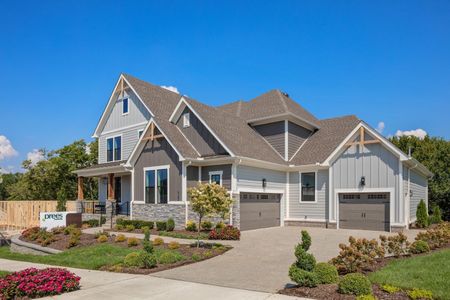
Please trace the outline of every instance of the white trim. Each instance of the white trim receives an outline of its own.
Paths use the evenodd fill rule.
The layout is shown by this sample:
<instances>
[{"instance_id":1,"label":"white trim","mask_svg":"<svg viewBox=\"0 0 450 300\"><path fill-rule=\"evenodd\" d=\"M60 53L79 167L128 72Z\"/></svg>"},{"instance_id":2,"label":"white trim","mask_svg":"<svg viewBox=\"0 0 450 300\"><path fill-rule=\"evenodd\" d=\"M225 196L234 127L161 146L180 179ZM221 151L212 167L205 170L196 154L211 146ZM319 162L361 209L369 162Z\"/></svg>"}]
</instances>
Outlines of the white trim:
<instances>
[{"instance_id":1,"label":"white trim","mask_svg":"<svg viewBox=\"0 0 450 300\"><path fill-rule=\"evenodd\" d=\"M131 192L130 209L130 218L132 221L133 217L133 204L135 200L133 199L136 197L134 197L135 173L135 168L133 168L131 172Z\"/></svg>"},{"instance_id":2,"label":"white trim","mask_svg":"<svg viewBox=\"0 0 450 300\"><path fill-rule=\"evenodd\" d=\"M223 184L222 179L223 175L223 171L210 171L209 174L209 183L212 183L212 176L215 175L220 175L220 186L224 185Z\"/></svg>"},{"instance_id":3,"label":"white trim","mask_svg":"<svg viewBox=\"0 0 450 300\"><path fill-rule=\"evenodd\" d=\"M184 98L182 95L174 110L169 118L169 121L173 123L177 123L176 122L180 115L181 116L180 108L184 103L185 107L184 105L183 110L186 106L186 104L183 100ZM178 117L176 116L179 115Z\"/></svg>"},{"instance_id":4,"label":"white trim","mask_svg":"<svg viewBox=\"0 0 450 300\"><path fill-rule=\"evenodd\" d=\"M201 155L200 152L196 149L189 139L187 138L181 129L177 126L176 127L181 134L185 139L191 146L200 158Z\"/></svg>"},{"instance_id":5,"label":"white trim","mask_svg":"<svg viewBox=\"0 0 450 300\"><path fill-rule=\"evenodd\" d=\"M266 117L257 118L248 120L247 121L248 124L252 124L253 126L258 125L271 123L280 120L284 120L287 118L286 117L294 123L309 130L313 130L321 128L317 125L318 124L313 123L290 112L285 112L287 113L284 113L273 115Z\"/></svg>"},{"instance_id":6,"label":"white trim","mask_svg":"<svg viewBox=\"0 0 450 300\"><path fill-rule=\"evenodd\" d=\"M290 218L290 172L286 172L286 191L285 193L286 197L285 206L286 204L285 210L286 208L286 216L285 220Z\"/></svg>"},{"instance_id":7,"label":"white trim","mask_svg":"<svg viewBox=\"0 0 450 300\"><path fill-rule=\"evenodd\" d=\"M200 184L202 181L202 166L198 166L198 183Z\"/></svg>"},{"instance_id":8,"label":"white trim","mask_svg":"<svg viewBox=\"0 0 450 300\"><path fill-rule=\"evenodd\" d=\"M333 182L333 167L331 167L329 168L328 177L329 191L328 195L329 213L329 222L336 222L336 215L332 213L332 208L334 204L333 201L333 187L334 189Z\"/></svg>"},{"instance_id":9,"label":"white trim","mask_svg":"<svg viewBox=\"0 0 450 300\"><path fill-rule=\"evenodd\" d=\"M122 116L124 116L128 115L130 111L129 99L128 95L127 97L122 97L124 98L120 99L122 102ZM124 113L123 111L124 109L124 100L127 100L127 112Z\"/></svg>"},{"instance_id":10,"label":"white trim","mask_svg":"<svg viewBox=\"0 0 450 300\"><path fill-rule=\"evenodd\" d=\"M399 202L398 202L400 207L399 208L399 212L404 214L401 217L400 215L400 220L403 220L404 224L406 224L407 226L406 214L407 216L405 198L403 192L403 165L400 159L399 161L399 178L398 182L399 186L398 185Z\"/></svg>"},{"instance_id":11,"label":"white trim","mask_svg":"<svg viewBox=\"0 0 450 300\"><path fill-rule=\"evenodd\" d=\"M285 190L281 188L282 189L276 188L268 189L245 187L241 188L238 188L237 193L259 193L267 193L278 194L282 194L284 195Z\"/></svg>"},{"instance_id":12,"label":"white trim","mask_svg":"<svg viewBox=\"0 0 450 300\"><path fill-rule=\"evenodd\" d=\"M170 201L170 165L161 165L159 166L144 167L143 170L143 187L144 191L143 192L143 203L146 203L145 194L146 196L146 171L155 171L155 203L148 203L151 204L172 204L173 202L180 203L180 201ZM157 171L160 170L164 170L162 169L167 169L167 203L160 203L158 202L157 191Z\"/></svg>"},{"instance_id":13,"label":"white trim","mask_svg":"<svg viewBox=\"0 0 450 300\"><path fill-rule=\"evenodd\" d=\"M325 219L308 218L307 219L301 218L300 218L288 218L290 219L285 219L285 221L292 221L309 222L313 223L317 222L321 222L326 223L327 220Z\"/></svg>"},{"instance_id":14,"label":"white trim","mask_svg":"<svg viewBox=\"0 0 450 300\"><path fill-rule=\"evenodd\" d=\"M107 163L119 161L125 160L123 158L123 146L122 148L123 142L123 134L121 133L119 134L108 136L105 137L106 146L105 147L107 153L106 154L105 158ZM120 159L116 159L115 156L115 139L116 137L120 137L120 145L121 143L120 152ZM113 139L113 160L109 161L108 160L108 141L109 139Z\"/></svg>"},{"instance_id":15,"label":"white trim","mask_svg":"<svg viewBox=\"0 0 450 300\"><path fill-rule=\"evenodd\" d=\"M313 171L311 172L299 172L299 203L303 204L304 203L318 203L318 199L317 180L317 171ZM302 174L306 174L307 173L314 173L315 178L314 179L314 201L303 201L302 198Z\"/></svg>"},{"instance_id":16,"label":"white trim","mask_svg":"<svg viewBox=\"0 0 450 300\"><path fill-rule=\"evenodd\" d=\"M144 133L144 129L142 128L137 130L138 138L138 142L139 140L143 134Z\"/></svg>"},{"instance_id":17,"label":"white trim","mask_svg":"<svg viewBox=\"0 0 450 300\"><path fill-rule=\"evenodd\" d=\"M234 193L237 189L237 167L236 163L233 163L231 169L231 192Z\"/></svg>"},{"instance_id":18,"label":"white trim","mask_svg":"<svg viewBox=\"0 0 450 300\"><path fill-rule=\"evenodd\" d=\"M397 225L401 225L404 226L404 224L399 224L395 223L395 188L357 188L353 189L335 189L334 195L336 202L336 219L337 229L339 229L339 194L344 193L389 193L389 208L390 218L389 216L390 223L390 227Z\"/></svg>"},{"instance_id":19,"label":"white trim","mask_svg":"<svg viewBox=\"0 0 450 300\"><path fill-rule=\"evenodd\" d=\"M288 161L289 157L289 153L288 148L289 150L289 145L288 138L289 140L288 125L288 120L284 120L284 126L285 132L284 136L285 140L284 147L285 148L284 155L284 160L287 161Z\"/></svg>"},{"instance_id":20,"label":"white trim","mask_svg":"<svg viewBox=\"0 0 450 300\"><path fill-rule=\"evenodd\" d=\"M185 162L183 160L182 165L182 200L183 202L187 202L187 167Z\"/></svg>"},{"instance_id":21,"label":"white trim","mask_svg":"<svg viewBox=\"0 0 450 300\"><path fill-rule=\"evenodd\" d=\"M183 128L186 128L191 126L190 119L190 114L191 113L187 112L182 115L183 121L182 119L183 123Z\"/></svg>"},{"instance_id":22,"label":"white trim","mask_svg":"<svg viewBox=\"0 0 450 300\"><path fill-rule=\"evenodd\" d=\"M115 129L108 131L106 131L102 132L100 136L104 137L105 136L112 133L125 131L125 130L134 128L140 126L142 126L148 124L148 121L144 121L146 122L143 122L127 126ZM145 129L145 126L144 127Z\"/></svg>"}]
</instances>

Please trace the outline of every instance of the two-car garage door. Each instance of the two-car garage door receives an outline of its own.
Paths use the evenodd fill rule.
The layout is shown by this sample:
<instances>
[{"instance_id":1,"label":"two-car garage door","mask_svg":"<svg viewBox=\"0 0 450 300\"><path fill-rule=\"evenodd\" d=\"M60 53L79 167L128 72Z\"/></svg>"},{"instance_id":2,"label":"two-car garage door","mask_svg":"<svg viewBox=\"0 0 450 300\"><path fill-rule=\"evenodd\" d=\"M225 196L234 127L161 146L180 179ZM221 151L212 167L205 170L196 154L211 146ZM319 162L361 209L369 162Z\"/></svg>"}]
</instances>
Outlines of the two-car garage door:
<instances>
[{"instance_id":1,"label":"two-car garage door","mask_svg":"<svg viewBox=\"0 0 450 300\"><path fill-rule=\"evenodd\" d=\"M389 193L345 193L343 194L339 194L339 227L345 229L361 229L368 230L389 231L390 229Z\"/></svg>"},{"instance_id":2,"label":"two-car garage door","mask_svg":"<svg viewBox=\"0 0 450 300\"><path fill-rule=\"evenodd\" d=\"M281 194L261 193L246 193L240 192L240 229L243 230L280 226L280 206Z\"/></svg>"}]
</instances>

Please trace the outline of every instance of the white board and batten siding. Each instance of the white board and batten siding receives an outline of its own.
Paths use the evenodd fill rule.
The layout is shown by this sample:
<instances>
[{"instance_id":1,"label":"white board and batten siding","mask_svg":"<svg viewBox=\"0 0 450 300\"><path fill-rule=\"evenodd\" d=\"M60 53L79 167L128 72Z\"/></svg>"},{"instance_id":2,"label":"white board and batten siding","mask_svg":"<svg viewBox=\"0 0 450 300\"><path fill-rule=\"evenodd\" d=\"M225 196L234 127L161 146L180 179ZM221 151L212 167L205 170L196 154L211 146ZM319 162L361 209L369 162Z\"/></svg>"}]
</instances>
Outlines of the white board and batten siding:
<instances>
[{"instance_id":1,"label":"white board and batten siding","mask_svg":"<svg viewBox=\"0 0 450 300\"><path fill-rule=\"evenodd\" d=\"M329 191L328 170L318 170L317 173L316 184L317 202L300 202L300 172L289 172L289 213L288 220L312 221L325 222L328 218L328 197Z\"/></svg>"},{"instance_id":2,"label":"white board and batten siding","mask_svg":"<svg viewBox=\"0 0 450 300\"><path fill-rule=\"evenodd\" d=\"M400 201L401 195L399 195L401 181L399 169L399 158L385 148L380 144L364 145L364 149L361 153L358 146L353 146L344 151L332 165L332 174L333 190L331 194L333 198L331 202L331 208L330 212L333 220L336 220L337 214L336 210L338 198L335 194L336 190L340 190L353 191L361 193L375 191L383 192L396 191L390 196L391 206L391 224L400 223L404 224L405 220L404 211L404 201ZM365 176L365 187L360 186L361 176Z\"/></svg>"},{"instance_id":3,"label":"white board and batten siding","mask_svg":"<svg viewBox=\"0 0 450 300\"><path fill-rule=\"evenodd\" d=\"M409 188L411 193L409 203L410 222L414 222L416 219L417 206L422 198L428 206L428 187L427 178L419 174L412 169L408 173L408 168L404 166L403 169L404 178L403 183L403 190L405 195L408 195L408 176L410 176L410 184Z\"/></svg>"},{"instance_id":4,"label":"white board and batten siding","mask_svg":"<svg viewBox=\"0 0 450 300\"><path fill-rule=\"evenodd\" d=\"M130 93L125 95L129 98L129 110L128 114L122 115L122 100L116 96L115 105L109 113L106 119L106 122L101 131L99 138L99 163L106 163L106 141L108 138L120 135L122 136L122 160L125 160L129 157L139 138L138 131L144 129L148 120L150 120L151 115L142 103L133 93L129 92Z\"/></svg>"}]
</instances>

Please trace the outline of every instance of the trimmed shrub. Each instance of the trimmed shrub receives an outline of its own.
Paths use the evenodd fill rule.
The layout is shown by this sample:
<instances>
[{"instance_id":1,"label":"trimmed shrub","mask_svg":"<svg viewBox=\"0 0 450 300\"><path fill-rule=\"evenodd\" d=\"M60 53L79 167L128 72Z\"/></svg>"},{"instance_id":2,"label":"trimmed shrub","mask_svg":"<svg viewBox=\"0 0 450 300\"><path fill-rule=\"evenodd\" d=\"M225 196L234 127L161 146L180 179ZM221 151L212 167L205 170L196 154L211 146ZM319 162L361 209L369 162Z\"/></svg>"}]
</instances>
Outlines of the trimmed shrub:
<instances>
[{"instance_id":1,"label":"trimmed shrub","mask_svg":"<svg viewBox=\"0 0 450 300\"><path fill-rule=\"evenodd\" d=\"M433 299L433 295L431 291L423 289L415 288L407 292L407 294L412 300L416 300L420 299L423 300L427 300L427 299L431 300Z\"/></svg>"},{"instance_id":2,"label":"trimmed shrub","mask_svg":"<svg viewBox=\"0 0 450 300\"><path fill-rule=\"evenodd\" d=\"M64 228L64 234L67 235L71 234L71 232L77 229L75 225L70 225Z\"/></svg>"},{"instance_id":3,"label":"trimmed shrub","mask_svg":"<svg viewBox=\"0 0 450 300\"><path fill-rule=\"evenodd\" d=\"M439 206L438 205L434 205L432 209L432 214L429 219L429 223L434 224L438 224L442 222L442 214Z\"/></svg>"},{"instance_id":4,"label":"trimmed shrub","mask_svg":"<svg viewBox=\"0 0 450 300\"><path fill-rule=\"evenodd\" d=\"M186 230L189 231L197 231L197 226L195 221L189 220L186 225Z\"/></svg>"},{"instance_id":5,"label":"trimmed shrub","mask_svg":"<svg viewBox=\"0 0 450 300\"><path fill-rule=\"evenodd\" d=\"M124 265L128 266L129 267L139 267L141 263L140 261L139 252L132 252L127 255L126 256L124 260Z\"/></svg>"},{"instance_id":6,"label":"trimmed shrub","mask_svg":"<svg viewBox=\"0 0 450 300\"><path fill-rule=\"evenodd\" d=\"M192 253L191 259L194 261L200 261L202 257L201 256L201 255L194 253L193 255Z\"/></svg>"},{"instance_id":7,"label":"trimmed shrub","mask_svg":"<svg viewBox=\"0 0 450 300\"><path fill-rule=\"evenodd\" d=\"M164 240L162 238L158 237L153 240L153 245L158 246L164 244Z\"/></svg>"},{"instance_id":8,"label":"trimmed shrub","mask_svg":"<svg viewBox=\"0 0 450 300\"><path fill-rule=\"evenodd\" d=\"M342 277L338 285L338 292L344 294L350 294L358 296L363 295L367 295L372 294L372 289L370 281L367 277L360 273L351 273Z\"/></svg>"},{"instance_id":9,"label":"trimmed shrub","mask_svg":"<svg viewBox=\"0 0 450 300\"><path fill-rule=\"evenodd\" d=\"M40 228L38 227L32 227L23 231L21 235L22 235L22 237L28 240L36 240L37 237L40 230Z\"/></svg>"},{"instance_id":10,"label":"trimmed shrub","mask_svg":"<svg viewBox=\"0 0 450 300\"><path fill-rule=\"evenodd\" d=\"M179 243L175 241L171 241L170 243L169 241L168 248L174 250L179 248L180 246L180 244Z\"/></svg>"},{"instance_id":11,"label":"trimmed shrub","mask_svg":"<svg viewBox=\"0 0 450 300\"><path fill-rule=\"evenodd\" d=\"M139 240L137 238L133 237L129 237L127 240L127 244L129 248L130 247L137 246L139 244Z\"/></svg>"},{"instance_id":12,"label":"trimmed shrub","mask_svg":"<svg viewBox=\"0 0 450 300\"><path fill-rule=\"evenodd\" d=\"M66 227L60 226L59 227L55 227L51 229L51 232L54 234L60 234L64 232L64 228Z\"/></svg>"},{"instance_id":13,"label":"trimmed shrub","mask_svg":"<svg viewBox=\"0 0 450 300\"><path fill-rule=\"evenodd\" d=\"M159 231L165 231L166 229L166 225L168 224L164 221L157 221L155 222L156 224L156 229Z\"/></svg>"},{"instance_id":14,"label":"trimmed shrub","mask_svg":"<svg viewBox=\"0 0 450 300\"><path fill-rule=\"evenodd\" d=\"M384 291L390 294L396 293L400 291L401 289L397 287L391 285L385 284L387 285L383 285L382 284L381 289Z\"/></svg>"},{"instance_id":15,"label":"trimmed shrub","mask_svg":"<svg viewBox=\"0 0 450 300\"><path fill-rule=\"evenodd\" d=\"M210 231L209 235L209 239L212 240L239 240L240 238L240 230L228 224L225 228L221 229L214 229Z\"/></svg>"},{"instance_id":16,"label":"trimmed shrub","mask_svg":"<svg viewBox=\"0 0 450 300\"><path fill-rule=\"evenodd\" d=\"M101 219L101 224L100 223L98 219L94 219L88 220L82 222L83 225L87 225L89 227L99 227L102 224L104 224L106 223L106 219L107 218L103 217Z\"/></svg>"},{"instance_id":17,"label":"trimmed shrub","mask_svg":"<svg viewBox=\"0 0 450 300\"><path fill-rule=\"evenodd\" d=\"M144 226L142 227L141 228L142 232L144 232L145 234L145 232L150 230L150 227L148 226Z\"/></svg>"},{"instance_id":18,"label":"trimmed shrub","mask_svg":"<svg viewBox=\"0 0 450 300\"><path fill-rule=\"evenodd\" d=\"M322 284L326 284L337 283L339 279L338 273L336 267L330 264L321 262L323 263L317 263L314 268L314 272L317 276L320 283Z\"/></svg>"},{"instance_id":19,"label":"trimmed shrub","mask_svg":"<svg viewBox=\"0 0 450 300\"><path fill-rule=\"evenodd\" d=\"M105 235L100 235L97 239L98 242L100 243L104 243L108 241L108 237Z\"/></svg>"},{"instance_id":20,"label":"trimmed shrub","mask_svg":"<svg viewBox=\"0 0 450 300\"><path fill-rule=\"evenodd\" d=\"M147 268L147 269L156 267L157 265L157 261L155 256L145 251L141 251L139 252L139 256L138 258L140 262L140 265L138 265L142 268Z\"/></svg>"},{"instance_id":21,"label":"trimmed shrub","mask_svg":"<svg viewBox=\"0 0 450 300\"><path fill-rule=\"evenodd\" d=\"M289 277L300 286L312 287L316 287L316 286L321 283L316 273L303 270L299 268L294 264L290 267L289 272Z\"/></svg>"},{"instance_id":22,"label":"trimmed shrub","mask_svg":"<svg viewBox=\"0 0 450 300\"><path fill-rule=\"evenodd\" d=\"M380 235L381 245L381 247L383 247L385 254L387 253L392 255L396 257L398 257L409 254L410 248L410 244L407 239L407 236L401 232L400 232L395 236L391 236L387 237L383 235Z\"/></svg>"},{"instance_id":23,"label":"trimmed shrub","mask_svg":"<svg viewBox=\"0 0 450 300\"><path fill-rule=\"evenodd\" d=\"M116 224L124 227L128 225L132 225L136 228L134 229L140 229L145 226L148 226L150 230L154 228L154 222L152 221L134 220L127 220L120 218L119 217L116 221Z\"/></svg>"},{"instance_id":24,"label":"trimmed shrub","mask_svg":"<svg viewBox=\"0 0 450 300\"><path fill-rule=\"evenodd\" d=\"M226 226L224 222L220 221L221 222L216 223L215 228L218 229L222 229L226 227L224 226Z\"/></svg>"},{"instance_id":25,"label":"trimmed shrub","mask_svg":"<svg viewBox=\"0 0 450 300\"><path fill-rule=\"evenodd\" d=\"M116 243L123 242L126 240L126 236L122 234L120 234L115 237L115 241Z\"/></svg>"},{"instance_id":26,"label":"trimmed shrub","mask_svg":"<svg viewBox=\"0 0 450 300\"><path fill-rule=\"evenodd\" d=\"M418 233L416 237L416 241L420 240L424 241L429 245L430 249L434 249L439 248L444 246L448 243L450 242L450 228L449 223L445 222L438 225L434 228L427 229L427 231Z\"/></svg>"},{"instance_id":27,"label":"trimmed shrub","mask_svg":"<svg viewBox=\"0 0 450 300\"><path fill-rule=\"evenodd\" d=\"M430 248L427 242L420 240L419 240L412 243L410 248L410 252L415 254L426 253L430 251Z\"/></svg>"},{"instance_id":28,"label":"trimmed shrub","mask_svg":"<svg viewBox=\"0 0 450 300\"><path fill-rule=\"evenodd\" d=\"M130 224L131 225L126 225L125 228L126 231L130 232L135 230L135 226Z\"/></svg>"},{"instance_id":29,"label":"trimmed shrub","mask_svg":"<svg viewBox=\"0 0 450 300\"><path fill-rule=\"evenodd\" d=\"M114 228L116 229L114 230L121 231L124 229L124 226L119 224L116 224Z\"/></svg>"},{"instance_id":30,"label":"trimmed shrub","mask_svg":"<svg viewBox=\"0 0 450 300\"><path fill-rule=\"evenodd\" d=\"M166 226L166 230L169 231L173 231L175 228L175 223L173 219L171 218L170 217L167 221Z\"/></svg>"},{"instance_id":31,"label":"trimmed shrub","mask_svg":"<svg viewBox=\"0 0 450 300\"><path fill-rule=\"evenodd\" d=\"M144 238L142 242L144 251L148 253L148 254L152 254L153 252L153 245L151 241L150 240L150 233L149 229L146 229L144 232Z\"/></svg>"},{"instance_id":32,"label":"trimmed shrub","mask_svg":"<svg viewBox=\"0 0 450 300\"><path fill-rule=\"evenodd\" d=\"M377 300L377 298L375 296L371 295L359 295L361 296L357 296L356 299L357 300Z\"/></svg>"},{"instance_id":33,"label":"trimmed shrub","mask_svg":"<svg viewBox=\"0 0 450 300\"><path fill-rule=\"evenodd\" d=\"M96 232L95 234L95 238L97 238L102 235L104 235L108 237L110 236L109 232L103 230L103 231Z\"/></svg>"},{"instance_id":34,"label":"trimmed shrub","mask_svg":"<svg viewBox=\"0 0 450 300\"><path fill-rule=\"evenodd\" d=\"M201 225L201 229L203 230L207 230L208 231L212 229L213 225L211 221L207 220L203 221L202 221Z\"/></svg>"},{"instance_id":35,"label":"trimmed shrub","mask_svg":"<svg viewBox=\"0 0 450 300\"><path fill-rule=\"evenodd\" d=\"M428 227L429 223L429 218L426 205L423 199L421 199L417 207L416 214L416 225L420 228L424 228Z\"/></svg>"},{"instance_id":36,"label":"trimmed shrub","mask_svg":"<svg viewBox=\"0 0 450 300\"><path fill-rule=\"evenodd\" d=\"M163 253L159 256L159 263L162 264L171 264L175 263L180 260L178 256L174 253L169 251L167 251Z\"/></svg>"}]
</instances>

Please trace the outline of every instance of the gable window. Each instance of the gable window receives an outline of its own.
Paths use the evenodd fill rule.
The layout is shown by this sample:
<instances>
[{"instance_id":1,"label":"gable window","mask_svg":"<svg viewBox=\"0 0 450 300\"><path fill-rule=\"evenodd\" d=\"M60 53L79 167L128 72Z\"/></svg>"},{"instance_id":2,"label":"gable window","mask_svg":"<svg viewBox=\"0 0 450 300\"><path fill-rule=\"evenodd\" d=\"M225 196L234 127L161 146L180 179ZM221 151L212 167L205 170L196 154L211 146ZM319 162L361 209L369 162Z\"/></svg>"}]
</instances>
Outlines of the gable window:
<instances>
[{"instance_id":1,"label":"gable window","mask_svg":"<svg viewBox=\"0 0 450 300\"><path fill-rule=\"evenodd\" d=\"M222 185L222 178L223 172L221 171L211 171L213 172L209 172L209 183L215 183L219 185Z\"/></svg>"},{"instance_id":2,"label":"gable window","mask_svg":"<svg viewBox=\"0 0 450 300\"><path fill-rule=\"evenodd\" d=\"M128 114L129 110L129 100L128 98L124 98L122 101L122 113L123 115Z\"/></svg>"},{"instance_id":3,"label":"gable window","mask_svg":"<svg viewBox=\"0 0 450 300\"><path fill-rule=\"evenodd\" d=\"M106 141L107 147L107 162L116 161L121 160L121 136L115 136L117 137L108 138Z\"/></svg>"},{"instance_id":4,"label":"gable window","mask_svg":"<svg viewBox=\"0 0 450 300\"><path fill-rule=\"evenodd\" d=\"M314 172L309 172L307 173L300 173L300 189L301 187L300 196L300 202L316 202L316 173Z\"/></svg>"},{"instance_id":5,"label":"gable window","mask_svg":"<svg viewBox=\"0 0 450 300\"><path fill-rule=\"evenodd\" d=\"M164 204L168 203L169 195L169 166L162 166L159 167L144 168L145 191L145 203L156 204Z\"/></svg>"},{"instance_id":6,"label":"gable window","mask_svg":"<svg viewBox=\"0 0 450 300\"><path fill-rule=\"evenodd\" d=\"M190 113L184 113L183 116L183 127L185 128L190 126Z\"/></svg>"},{"instance_id":7,"label":"gable window","mask_svg":"<svg viewBox=\"0 0 450 300\"><path fill-rule=\"evenodd\" d=\"M141 137L143 133L143 129L139 130L138 131L138 138L140 138Z\"/></svg>"}]
</instances>

